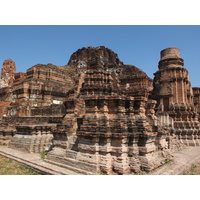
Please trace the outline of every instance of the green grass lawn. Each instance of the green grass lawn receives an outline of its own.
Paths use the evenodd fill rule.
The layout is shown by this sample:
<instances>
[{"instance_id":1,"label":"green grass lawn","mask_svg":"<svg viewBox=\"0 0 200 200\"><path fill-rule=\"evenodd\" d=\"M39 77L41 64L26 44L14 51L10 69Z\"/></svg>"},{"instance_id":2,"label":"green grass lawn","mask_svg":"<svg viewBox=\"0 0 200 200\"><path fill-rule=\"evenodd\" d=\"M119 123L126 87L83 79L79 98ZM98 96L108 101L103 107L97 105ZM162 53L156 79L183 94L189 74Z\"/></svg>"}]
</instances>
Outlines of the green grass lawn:
<instances>
[{"instance_id":1,"label":"green grass lawn","mask_svg":"<svg viewBox=\"0 0 200 200\"><path fill-rule=\"evenodd\" d=\"M0 175L40 175L40 174L35 172L31 169L24 165L20 164L15 161L9 159L2 156L0 156Z\"/></svg>"}]
</instances>

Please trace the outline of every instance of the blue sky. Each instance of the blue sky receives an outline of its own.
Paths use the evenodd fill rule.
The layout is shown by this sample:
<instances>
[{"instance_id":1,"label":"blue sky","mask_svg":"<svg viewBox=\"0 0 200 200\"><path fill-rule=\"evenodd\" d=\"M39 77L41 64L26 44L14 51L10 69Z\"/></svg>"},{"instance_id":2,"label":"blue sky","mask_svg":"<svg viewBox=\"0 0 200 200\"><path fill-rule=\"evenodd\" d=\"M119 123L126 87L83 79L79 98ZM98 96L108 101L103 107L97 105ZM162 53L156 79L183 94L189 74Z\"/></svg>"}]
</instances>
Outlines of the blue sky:
<instances>
[{"instance_id":1,"label":"blue sky","mask_svg":"<svg viewBox=\"0 0 200 200\"><path fill-rule=\"evenodd\" d=\"M60 26L6 26L0 25L0 65L2 66L4 60L10 58L16 62L17 68L17 72L26 72L27 69L38 63L44 64L51 63L58 65L63 65L67 64L71 54L80 48L91 46L95 47L100 46L105 46L117 53L121 61L125 64L132 64L143 70L151 79L158 68L158 62L160 58L160 51L169 47L178 47L181 51L181 56L185 62L185 66L188 70L190 75L191 81L193 87L200 87L199 74L200 76L200 26L196 26L160 25L155 26L121 25L107 25L103 26L99 25L95 26L91 25L73 26L68 25Z\"/></svg>"}]
</instances>

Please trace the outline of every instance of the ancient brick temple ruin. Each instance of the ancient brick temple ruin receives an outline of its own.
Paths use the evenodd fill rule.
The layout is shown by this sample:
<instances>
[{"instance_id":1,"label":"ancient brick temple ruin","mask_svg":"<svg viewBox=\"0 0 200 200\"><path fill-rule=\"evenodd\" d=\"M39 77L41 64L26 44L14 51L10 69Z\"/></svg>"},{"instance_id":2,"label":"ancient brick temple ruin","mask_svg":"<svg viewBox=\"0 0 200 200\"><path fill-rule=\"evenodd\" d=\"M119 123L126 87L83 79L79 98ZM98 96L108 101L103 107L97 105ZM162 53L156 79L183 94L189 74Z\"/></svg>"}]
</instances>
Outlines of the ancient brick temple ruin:
<instances>
[{"instance_id":1,"label":"ancient brick temple ruin","mask_svg":"<svg viewBox=\"0 0 200 200\"><path fill-rule=\"evenodd\" d=\"M61 66L50 64L45 65L39 64L32 67L25 73L16 73L15 61L9 60L4 61L0 83L0 115L1 119L0 136L0 142L7 143L10 148L28 152L39 152L48 151L44 161L52 163L83 174L132 174L142 171L150 171L162 165L171 157L171 153L180 150L186 146L200 146L200 125L199 121L200 105L200 88L192 88L187 69L183 67L184 63L178 48L167 48L161 52L161 58L158 65L159 70L155 74L154 80L150 79L143 71L132 65L125 65L114 52L104 46L95 48L91 47L80 49L73 53L67 65Z\"/></svg>"}]
</instances>

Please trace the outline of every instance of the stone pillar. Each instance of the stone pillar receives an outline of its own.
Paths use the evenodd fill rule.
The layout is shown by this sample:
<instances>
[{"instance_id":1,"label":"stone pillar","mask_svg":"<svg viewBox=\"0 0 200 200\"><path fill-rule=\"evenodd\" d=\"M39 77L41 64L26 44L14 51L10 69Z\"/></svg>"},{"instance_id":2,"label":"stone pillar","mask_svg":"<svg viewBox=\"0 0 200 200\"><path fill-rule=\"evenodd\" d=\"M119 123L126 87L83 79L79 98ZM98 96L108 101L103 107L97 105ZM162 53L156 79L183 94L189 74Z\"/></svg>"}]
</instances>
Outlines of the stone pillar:
<instances>
[{"instance_id":1,"label":"stone pillar","mask_svg":"<svg viewBox=\"0 0 200 200\"><path fill-rule=\"evenodd\" d=\"M122 174L130 174L130 167L129 163L128 150L128 138L129 137L126 136L122 137L122 145L121 143L122 152L121 157L122 161L121 165L122 163Z\"/></svg>"},{"instance_id":2,"label":"stone pillar","mask_svg":"<svg viewBox=\"0 0 200 200\"><path fill-rule=\"evenodd\" d=\"M130 170L135 173L135 172L139 172L140 170L139 152L138 142L139 138L138 135L133 136L129 137L129 145L130 143L129 150L129 156L130 162L129 160L130 166Z\"/></svg>"},{"instance_id":3,"label":"stone pillar","mask_svg":"<svg viewBox=\"0 0 200 200\"><path fill-rule=\"evenodd\" d=\"M14 61L10 59L6 60L3 63L2 69L1 72L1 78L5 87L6 86L12 87L14 82L14 78L15 80L14 76L16 73L16 65Z\"/></svg>"},{"instance_id":4,"label":"stone pillar","mask_svg":"<svg viewBox=\"0 0 200 200\"><path fill-rule=\"evenodd\" d=\"M99 148L99 137L95 137L95 142L94 146L95 144L95 149L96 163L96 170L99 175L100 171L100 163Z\"/></svg>"},{"instance_id":5,"label":"stone pillar","mask_svg":"<svg viewBox=\"0 0 200 200\"><path fill-rule=\"evenodd\" d=\"M37 137L36 132L34 129L32 133L33 134L31 139L30 152L30 153L34 153L35 151L35 145Z\"/></svg>"},{"instance_id":6,"label":"stone pillar","mask_svg":"<svg viewBox=\"0 0 200 200\"><path fill-rule=\"evenodd\" d=\"M125 101L121 99L119 99L118 102L119 102L118 107L118 113L121 114L125 113Z\"/></svg>"},{"instance_id":7,"label":"stone pillar","mask_svg":"<svg viewBox=\"0 0 200 200\"><path fill-rule=\"evenodd\" d=\"M107 174L112 174L112 163L111 148L112 150L111 143L111 139L109 136L106 140L107 144L106 145L106 153L105 157L106 161L105 170Z\"/></svg>"}]
</instances>

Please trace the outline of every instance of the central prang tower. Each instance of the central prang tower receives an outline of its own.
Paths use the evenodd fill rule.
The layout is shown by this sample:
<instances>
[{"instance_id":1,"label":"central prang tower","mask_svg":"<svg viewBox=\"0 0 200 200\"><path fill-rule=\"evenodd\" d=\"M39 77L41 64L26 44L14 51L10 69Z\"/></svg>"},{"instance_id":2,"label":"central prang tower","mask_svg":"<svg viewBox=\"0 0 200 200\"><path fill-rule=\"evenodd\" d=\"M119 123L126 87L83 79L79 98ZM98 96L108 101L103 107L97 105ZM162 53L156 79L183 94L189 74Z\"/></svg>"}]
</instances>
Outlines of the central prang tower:
<instances>
[{"instance_id":1,"label":"central prang tower","mask_svg":"<svg viewBox=\"0 0 200 200\"><path fill-rule=\"evenodd\" d=\"M164 113L169 115L169 117L173 118L174 122L174 131L176 135L178 135L179 139L183 141L186 145L190 145L194 146L199 145L199 127L198 116L196 108L193 102L193 92L190 81L187 69L184 68L184 60L180 56L180 50L176 48L168 48L161 51L161 58L158 65L159 70L155 73L154 82L153 99L157 100L157 104L156 108L157 110L157 114L162 114Z\"/></svg>"}]
</instances>

